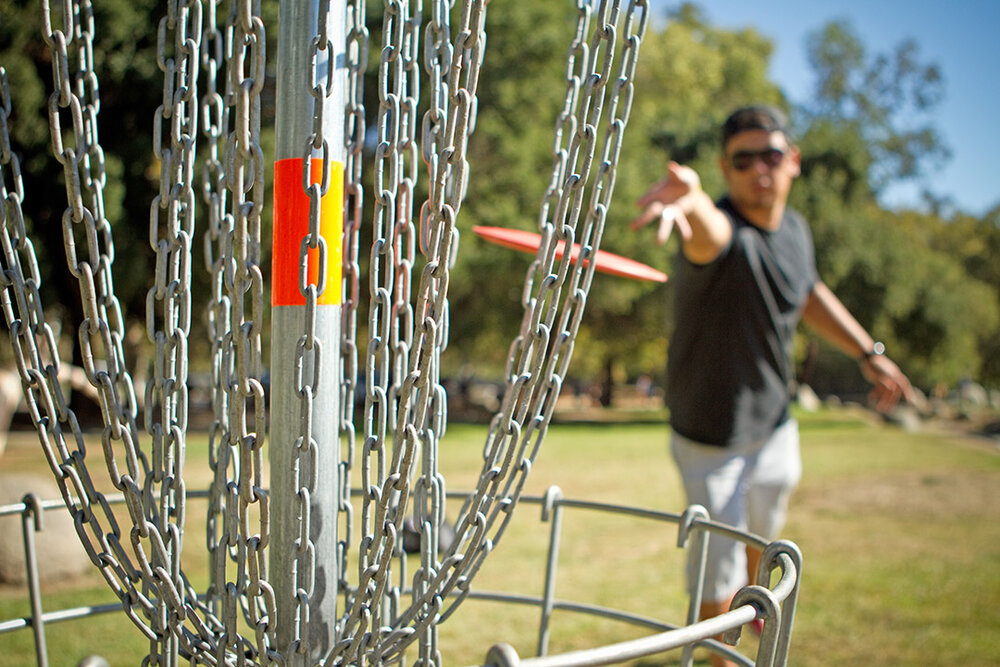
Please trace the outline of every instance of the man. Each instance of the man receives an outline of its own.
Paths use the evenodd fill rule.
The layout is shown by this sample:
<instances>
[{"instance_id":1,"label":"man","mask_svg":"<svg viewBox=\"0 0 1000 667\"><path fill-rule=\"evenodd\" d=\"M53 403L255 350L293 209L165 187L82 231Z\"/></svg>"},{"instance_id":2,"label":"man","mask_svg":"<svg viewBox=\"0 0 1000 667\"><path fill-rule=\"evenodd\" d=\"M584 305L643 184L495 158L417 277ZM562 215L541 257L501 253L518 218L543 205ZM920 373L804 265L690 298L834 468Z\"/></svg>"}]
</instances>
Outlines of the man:
<instances>
[{"instance_id":1,"label":"man","mask_svg":"<svg viewBox=\"0 0 1000 667\"><path fill-rule=\"evenodd\" d=\"M800 171L800 153L791 141L783 114L775 108L756 106L737 109L723 125L721 168L729 193L716 203L701 190L699 176L690 168L671 162L667 178L652 187L638 202L643 212L631 223L634 230L658 221L657 241L664 244L676 226L682 242L673 278L675 289L675 327L669 347L668 378L672 452L681 471L689 503L705 505L713 518L773 540L783 526L788 499L801 474L797 425L789 415L792 339L801 319L839 349L859 360L863 374L874 384L873 399L880 410L914 394L908 379L817 276L811 234L803 217L785 207L790 188ZM727 612L735 591L754 579L761 552L715 536L710 541L702 618Z\"/></svg>"}]
</instances>

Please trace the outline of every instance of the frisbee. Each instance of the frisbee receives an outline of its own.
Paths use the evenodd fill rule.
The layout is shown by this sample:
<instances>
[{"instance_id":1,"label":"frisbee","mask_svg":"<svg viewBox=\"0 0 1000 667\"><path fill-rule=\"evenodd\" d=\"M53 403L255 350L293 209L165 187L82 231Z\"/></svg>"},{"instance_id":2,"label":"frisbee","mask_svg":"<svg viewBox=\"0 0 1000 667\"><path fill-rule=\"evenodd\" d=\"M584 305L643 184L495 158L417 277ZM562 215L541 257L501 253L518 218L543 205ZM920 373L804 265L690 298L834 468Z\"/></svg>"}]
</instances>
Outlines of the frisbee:
<instances>
[{"instance_id":1,"label":"frisbee","mask_svg":"<svg viewBox=\"0 0 1000 667\"><path fill-rule=\"evenodd\" d=\"M667 282L667 275L647 265L631 259L605 251L598 250L594 256L595 270L609 274L632 279L656 282ZM475 226L472 230L486 241L505 247L526 252L537 252L541 242L541 234L522 230L499 227ZM564 254L565 242L559 241L556 250L556 258L561 260ZM581 249L579 244L574 244L571 251L571 260L576 261L579 256Z\"/></svg>"}]
</instances>

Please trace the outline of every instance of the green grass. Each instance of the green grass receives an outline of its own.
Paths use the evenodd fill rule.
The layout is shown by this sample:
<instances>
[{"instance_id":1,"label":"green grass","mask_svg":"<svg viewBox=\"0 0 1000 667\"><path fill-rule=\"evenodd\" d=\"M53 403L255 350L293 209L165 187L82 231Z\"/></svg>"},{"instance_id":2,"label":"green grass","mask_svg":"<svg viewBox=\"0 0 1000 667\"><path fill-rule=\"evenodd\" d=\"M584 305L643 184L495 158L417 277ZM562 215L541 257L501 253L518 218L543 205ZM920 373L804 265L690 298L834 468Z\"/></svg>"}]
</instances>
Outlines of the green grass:
<instances>
[{"instance_id":1,"label":"green grass","mask_svg":"<svg viewBox=\"0 0 1000 667\"><path fill-rule=\"evenodd\" d=\"M995 443L929 432L912 433L874 422L858 411L843 410L801 415L805 477L793 501L785 537L798 543L804 554L803 583L790 656L791 665L993 665L1000 647L1000 452ZM682 592L681 556L673 545L673 528L657 530L646 522L588 512L567 515L557 590L560 598L607 605L682 623L686 601ZM668 453L666 427L649 420L638 424L554 424L529 479L526 494L541 496L550 485L558 485L568 497L677 512L684 507L678 476ZM445 665L479 664L492 643L510 642L523 657L534 653L539 613L535 608L469 600L439 630ZM541 594L548 524L540 523L537 504L520 506L508 530L473 585L475 589ZM108 657L112 665L136 665L148 651L147 643L120 612L99 618L49 626L48 641L52 665L71 665L92 652ZM478 477L485 427L454 424L442 443L441 461L450 491L468 490ZM551 653L590 647L639 636L643 632L609 621L557 612L552 625ZM45 591L45 609L113 600L98 576ZM30 631L0 635L0 663L33 664ZM28 614L23 588L0 588L0 620ZM187 545L195 549L204 539L196 526L187 532ZM19 452L8 451L15 469L25 466ZM643 665L671 664L675 656L643 661ZM199 504L189 509L189 521L203 509ZM187 466L201 465L193 451ZM752 655L753 641L743 648Z\"/></svg>"}]
</instances>

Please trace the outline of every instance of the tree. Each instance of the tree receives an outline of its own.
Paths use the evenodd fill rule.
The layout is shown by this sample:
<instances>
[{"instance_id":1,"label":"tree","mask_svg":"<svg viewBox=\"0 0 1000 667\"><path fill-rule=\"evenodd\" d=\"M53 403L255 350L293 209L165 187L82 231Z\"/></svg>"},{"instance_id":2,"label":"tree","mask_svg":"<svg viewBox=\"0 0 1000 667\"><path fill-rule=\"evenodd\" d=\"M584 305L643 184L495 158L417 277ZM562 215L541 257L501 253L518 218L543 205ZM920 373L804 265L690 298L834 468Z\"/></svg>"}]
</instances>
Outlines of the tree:
<instances>
[{"instance_id":1,"label":"tree","mask_svg":"<svg viewBox=\"0 0 1000 667\"><path fill-rule=\"evenodd\" d=\"M469 146L470 175L468 192L458 223L461 230L460 253L451 273L449 297L451 302L450 337L453 342L444 360L446 373L459 374L468 365L491 377L501 376L510 343L518 333L522 313L522 287L531 257L480 241L471 231L472 226L481 225L534 230L553 161L553 129L565 92L565 55L571 42L576 16L571 3L527 3L514 0L491 1L487 20L488 42L478 90L478 116Z\"/></svg>"},{"instance_id":2,"label":"tree","mask_svg":"<svg viewBox=\"0 0 1000 667\"><path fill-rule=\"evenodd\" d=\"M854 314L878 338L882 338L916 382L926 387L982 372L981 340L990 338L997 325L997 310L986 282L969 272L962 259L971 256L934 241L945 222L936 214L884 211L875 198L887 185L919 176L926 167L947 158L948 153L933 123L933 111L943 94L943 81L937 66L920 62L917 44L908 39L889 53L870 56L847 22L832 22L811 35L809 54L816 78L815 96L799 111L806 129L799 142L803 154L802 175L792 192L791 203L811 219L821 274ZM852 364L823 356L816 375L845 379L844 368ZM860 376L853 370L851 376L860 388Z\"/></svg>"},{"instance_id":3,"label":"tree","mask_svg":"<svg viewBox=\"0 0 1000 667\"><path fill-rule=\"evenodd\" d=\"M864 175L876 194L887 184L920 176L927 164L938 164L949 157L949 152L933 122L933 111L944 95L944 80L938 66L921 62L919 46L912 39L901 42L891 52L870 55L848 21L832 21L808 36L808 57L816 78L815 90L810 102L801 109L808 123L831 124L839 128L844 136L849 132L862 139L867 146L871 158Z\"/></svg>"},{"instance_id":4,"label":"tree","mask_svg":"<svg viewBox=\"0 0 1000 667\"><path fill-rule=\"evenodd\" d=\"M911 224L919 238L940 253L961 262L970 278L986 286L990 293L961 300L967 302L976 297L974 307L988 312L1000 309L1000 268L996 260L1000 253L1000 206L980 218L957 212L943 224L936 217L924 216L914 216ZM1000 323L995 323L993 327L978 331L978 353L981 361L977 372L971 372L971 376L992 387L1000 387L1000 334L997 330Z\"/></svg>"},{"instance_id":5,"label":"tree","mask_svg":"<svg viewBox=\"0 0 1000 667\"><path fill-rule=\"evenodd\" d=\"M995 291L984 281L971 277L960 257L943 252L927 239L927 230L944 228L941 220L924 213L887 211L870 202L867 206L832 211L826 224L816 230L815 237L820 272L858 319L877 339L881 339L917 385L930 389L939 383L952 384L963 377L981 377L984 358L980 352L981 342L994 338L1000 317ZM818 389L834 391L848 386L862 392L865 386L852 361L838 356L822 355L815 374L806 380Z\"/></svg>"},{"instance_id":6,"label":"tree","mask_svg":"<svg viewBox=\"0 0 1000 667\"><path fill-rule=\"evenodd\" d=\"M98 85L86 85L88 101L98 101L97 134L103 149L103 166L106 179L103 189L104 214L113 233L115 291L125 316L125 347L146 342L130 335L132 323L145 319L146 277L152 273L152 250L149 244L150 202L158 187L158 178L150 166L152 159L152 125L155 110L163 99L162 78L157 77L155 2L149 0L95 2L92 62ZM50 147L49 95L53 87L53 55L42 36L42 9L39 3L4 3L0 25L0 63L8 73L12 109L9 126L13 151L20 155L24 198L21 210L38 259L42 302L55 331L72 343L68 361L78 367L83 359L76 341L76 328L84 319L79 283L67 265L62 219L68 205L63 167L57 162ZM80 400L87 392L73 391L69 398L81 422L98 416L98 403L91 398ZM70 110L59 110L64 146L79 148L69 136L73 124ZM84 224L71 223L78 247L84 247ZM89 206L94 191L84 182L81 194ZM54 9L53 29L65 29ZM71 67L77 64L77 53L70 50ZM134 364L138 355L128 354L127 363Z\"/></svg>"},{"instance_id":7,"label":"tree","mask_svg":"<svg viewBox=\"0 0 1000 667\"><path fill-rule=\"evenodd\" d=\"M99 77L99 137L103 147L107 180L104 192L106 215L112 225L116 247L116 275L124 278L116 285L124 306L144 307L145 289L129 277L147 274L151 255L148 242L149 205L158 180L150 171L153 115L163 96L156 59L155 3L151 0L121 1L95 3L93 65ZM10 125L14 149L21 154L25 197L22 207L28 228L36 242L46 304L60 303L80 314L76 281L69 274L63 255L62 229L59 221L66 206L62 169L51 154L47 100L53 84L51 54L41 38L41 6L34 4L6 3L0 27L0 62L8 73L14 112ZM150 141L136 141L145 135ZM135 222L145 218L146 224Z\"/></svg>"}]
</instances>

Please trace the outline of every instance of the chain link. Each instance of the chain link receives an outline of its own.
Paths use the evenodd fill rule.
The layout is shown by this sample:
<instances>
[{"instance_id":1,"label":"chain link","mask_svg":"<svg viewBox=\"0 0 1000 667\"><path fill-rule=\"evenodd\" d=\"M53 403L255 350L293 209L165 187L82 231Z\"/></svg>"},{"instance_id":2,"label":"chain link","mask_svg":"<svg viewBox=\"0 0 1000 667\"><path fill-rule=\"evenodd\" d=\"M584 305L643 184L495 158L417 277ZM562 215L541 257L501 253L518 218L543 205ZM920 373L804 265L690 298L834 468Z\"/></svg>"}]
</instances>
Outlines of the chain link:
<instances>
[{"instance_id":1,"label":"chain link","mask_svg":"<svg viewBox=\"0 0 1000 667\"><path fill-rule=\"evenodd\" d=\"M312 38L309 49L308 88L312 97L312 130L305 142L302 163L302 186L309 202L308 229L300 244L299 290L305 299L304 327L296 346L294 365L296 372L295 390L299 400L299 430L295 445L295 458L292 486L296 494L296 516L299 528L295 543L294 587L297 606L291 650L302 656L310 655L308 626L311 600L314 594L317 563L316 546L312 539L310 502L316 491L319 443L312 433L316 404L322 397L319 391L322 343L316 329L319 299L327 287L327 243L321 232L321 199L329 192L332 169L332 149L324 132L324 118L328 99L333 95L336 69L334 45L328 33L328 17L332 9L330 0L319 2L316 35ZM317 150L321 156L321 175L318 183L313 183L313 155ZM315 253L316 277L309 276L310 250ZM325 80L317 81L317 73L326 70ZM304 369L312 369L311 377L305 377Z\"/></svg>"},{"instance_id":2,"label":"chain link","mask_svg":"<svg viewBox=\"0 0 1000 667\"><path fill-rule=\"evenodd\" d=\"M226 568L230 558L230 549L235 546L235 534L227 534L227 509L235 516L237 503L229 494L232 467L238 459L232 446L228 420L229 402L226 381L233 371L223 365L232 357L227 352L226 335L232 330L230 318L231 306L224 279L227 257L226 251L232 230L232 216L227 213L227 195L223 157L234 96L230 77L226 75L225 66L231 52L232 16L219 18L218 3L213 0L206 3L200 53L202 90L200 109L204 156L201 162L201 191L208 218L203 238L205 270L211 278L211 286L205 310L210 355L212 422L209 431L209 465L212 472L206 520L206 543L209 559L209 586L206 592L214 617L222 615L221 602L226 588ZM223 87L220 93L220 75Z\"/></svg>"},{"instance_id":3,"label":"chain link","mask_svg":"<svg viewBox=\"0 0 1000 667\"><path fill-rule=\"evenodd\" d=\"M358 555L358 581L343 622L343 639L336 644L328 660L353 661L358 654L372 651L372 646L361 644L366 636L377 637L369 628L381 625L380 587L376 576L386 571L403 516L393 516L387 525L382 519L389 511L392 493L383 488L386 477L386 436L392 407L389 386L392 347L390 343L397 246L393 242L399 208L396 200L401 180L400 133L400 97L405 94L406 71L402 62L403 37L409 20L409 3L398 0L388 0L385 5L379 72L378 143L375 152L373 187L375 194L369 273L368 347L366 356L364 434L359 472L362 495L360 511L360 541Z\"/></svg>"},{"instance_id":4,"label":"chain link","mask_svg":"<svg viewBox=\"0 0 1000 667\"><path fill-rule=\"evenodd\" d=\"M63 165L68 204L62 218L68 267L79 282L85 317L78 330L85 373L98 394L104 421L102 448L112 484L124 495L132 527L126 538L103 496L95 490L87 466L83 434L58 385L60 364L53 334L42 313L37 268L20 209L23 193L18 160L11 150L7 126L11 105L4 76L2 165L12 173L4 178L4 314L13 335L18 366L44 453L61 487L86 551L122 602L127 614L151 641L146 664L174 664L181 653L197 655L207 664L227 663L234 654L244 663L250 643L240 636L236 612L241 608L254 631L256 653L271 658L268 618L274 619L274 605L267 581L265 550L268 540L262 457L264 413L260 335L263 312L263 282L260 270L260 213L263 201L263 154L259 144L260 94L264 79L264 30L246 2L233 8L225 50L212 3L206 28L199 0L171 1L158 29L157 62L164 75L164 95L153 122L154 153L161 166L160 190L150 208L149 239L156 258L154 284L147 294L147 332L156 352L152 377L146 388L145 429L149 437L149 459L141 449L135 421L137 403L122 353L122 315L110 281L114 253L103 204L104 165L97 134L98 88L93 66L93 18L89 0L65 3L55 25L47 2L42 3L43 38L53 52L53 91L47 104L54 157ZM218 498L209 539L216 547L208 609L186 582L180 567L185 506L183 467L187 426L187 368L191 305L191 241L195 228L194 170L199 104L205 111L203 131L210 143L201 186L210 211L206 261L217 275L210 313L218 383L224 390L213 398L217 419L213 432ZM216 78L223 49L234 60L225 102L218 94ZM233 107L237 123L228 140L224 166L217 151ZM209 73L210 93L198 101L199 55ZM225 576L226 551L238 565L234 577ZM223 182L232 194L233 208L227 213ZM261 531L251 531L255 507ZM121 471L116 454L125 456Z\"/></svg>"}]
</instances>

